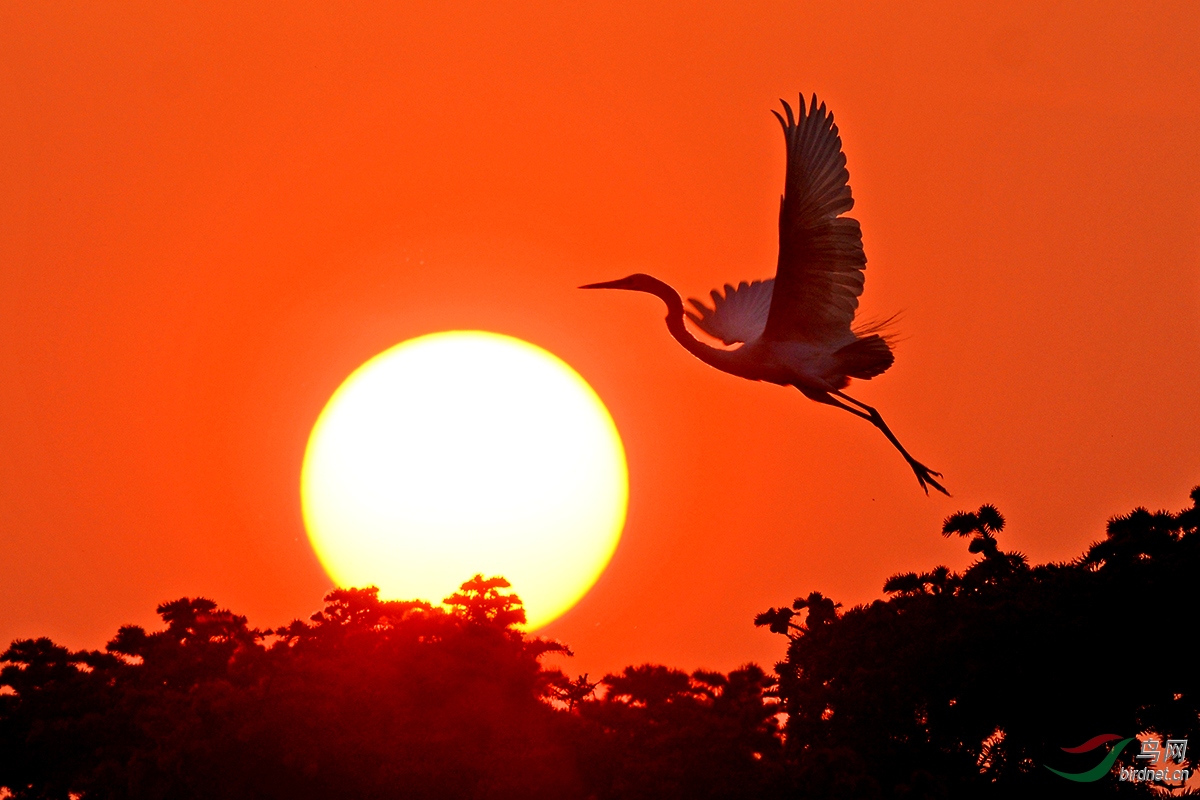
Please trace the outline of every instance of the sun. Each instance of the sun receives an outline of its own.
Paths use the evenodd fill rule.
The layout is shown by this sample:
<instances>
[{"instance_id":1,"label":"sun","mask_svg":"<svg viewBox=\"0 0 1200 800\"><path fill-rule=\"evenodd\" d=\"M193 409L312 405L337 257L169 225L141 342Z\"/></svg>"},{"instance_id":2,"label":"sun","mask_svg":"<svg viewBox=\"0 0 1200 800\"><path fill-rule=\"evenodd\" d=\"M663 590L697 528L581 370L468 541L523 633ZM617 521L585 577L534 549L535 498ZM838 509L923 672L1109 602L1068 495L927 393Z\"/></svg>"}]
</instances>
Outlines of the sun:
<instances>
[{"instance_id":1,"label":"sun","mask_svg":"<svg viewBox=\"0 0 1200 800\"><path fill-rule=\"evenodd\" d=\"M442 600L475 574L505 576L525 604L529 629L541 627L567 611L590 589L610 561L624 526L628 495L628 474L621 438L603 402L579 374L553 354L520 339L483 331L448 331L408 340L370 359L342 382L319 416L308 441L301 476L302 509L309 539L326 571L338 586L379 586L381 598Z\"/></svg>"}]
</instances>

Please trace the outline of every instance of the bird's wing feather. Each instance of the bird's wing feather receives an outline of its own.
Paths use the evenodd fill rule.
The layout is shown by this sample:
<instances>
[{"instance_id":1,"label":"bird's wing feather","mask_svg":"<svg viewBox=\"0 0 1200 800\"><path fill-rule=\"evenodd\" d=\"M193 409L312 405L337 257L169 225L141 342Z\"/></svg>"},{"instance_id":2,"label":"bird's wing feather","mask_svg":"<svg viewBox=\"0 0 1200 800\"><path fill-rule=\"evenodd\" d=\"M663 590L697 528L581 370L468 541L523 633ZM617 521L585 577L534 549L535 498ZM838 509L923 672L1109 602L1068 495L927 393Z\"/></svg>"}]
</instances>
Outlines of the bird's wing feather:
<instances>
[{"instance_id":1,"label":"bird's wing feather","mask_svg":"<svg viewBox=\"0 0 1200 800\"><path fill-rule=\"evenodd\" d=\"M706 306L703 301L692 298L688 301L695 309L695 313L688 311L687 316L704 332L729 344L752 341L762 336L770 311L774 280L741 282L736 288L726 283L723 296L719 289L711 292L713 308Z\"/></svg>"},{"instance_id":2,"label":"bird's wing feather","mask_svg":"<svg viewBox=\"0 0 1200 800\"><path fill-rule=\"evenodd\" d=\"M780 213L780 247L775 287L764 339L827 341L848 332L863 290L866 259L858 220L839 216L854 207L838 128L823 103L818 106L815 94L807 109L802 97L797 113L784 101L785 117L773 111L783 127L787 148L787 172Z\"/></svg>"}]
</instances>

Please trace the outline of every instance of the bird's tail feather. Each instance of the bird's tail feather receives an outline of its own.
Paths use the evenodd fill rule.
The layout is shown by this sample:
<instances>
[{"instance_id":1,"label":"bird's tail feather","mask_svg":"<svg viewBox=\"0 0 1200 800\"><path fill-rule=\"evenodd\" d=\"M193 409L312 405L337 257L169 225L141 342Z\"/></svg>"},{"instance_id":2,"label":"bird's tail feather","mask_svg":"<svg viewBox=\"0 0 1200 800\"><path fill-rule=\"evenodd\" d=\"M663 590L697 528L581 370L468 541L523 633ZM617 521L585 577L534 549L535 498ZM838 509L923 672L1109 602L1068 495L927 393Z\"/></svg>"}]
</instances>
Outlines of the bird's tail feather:
<instances>
[{"instance_id":1,"label":"bird's tail feather","mask_svg":"<svg viewBox=\"0 0 1200 800\"><path fill-rule=\"evenodd\" d=\"M885 317L876 317L857 321L852 327L852 331L860 340L873 334L881 336L889 346L893 347L901 338L895 330L902 314L899 312Z\"/></svg>"},{"instance_id":2,"label":"bird's tail feather","mask_svg":"<svg viewBox=\"0 0 1200 800\"><path fill-rule=\"evenodd\" d=\"M841 372L849 377L866 380L882 374L894 363L894 357L891 347L886 336L878 333L871 333L839 349L835 354Z\"/></svg>"}]
</instances>

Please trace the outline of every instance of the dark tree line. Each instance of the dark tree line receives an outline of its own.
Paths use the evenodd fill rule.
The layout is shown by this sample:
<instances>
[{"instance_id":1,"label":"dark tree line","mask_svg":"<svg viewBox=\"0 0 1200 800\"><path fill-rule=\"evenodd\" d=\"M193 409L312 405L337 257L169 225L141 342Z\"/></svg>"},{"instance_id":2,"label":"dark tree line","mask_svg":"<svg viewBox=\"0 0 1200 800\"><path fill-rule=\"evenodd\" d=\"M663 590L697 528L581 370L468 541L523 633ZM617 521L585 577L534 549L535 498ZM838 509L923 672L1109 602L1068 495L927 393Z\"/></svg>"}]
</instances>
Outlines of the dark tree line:
<instances>
[{"instance_id":1,"label":"dark tree line","mask_svg":"<svg viewBox=\"0 0 1200 800\"><path fill-rule=\"evenodd\" d=\"M1002 551L997 540L1005 521L993 506L947 518L942 534L969 538L969 550L981 557L960 575L940 566L926 573L898 574L884 584L890 599L840 612L836 603L815 592L787 607L764 612L755 621L790 639L786 661L778 665L779 691L787 710L786 760L809 797L1036 797L1139 793L1136 786L1111 779L1075 785L1044 768L1082 773L1100 760L1096 752L1073 755L1062 752L1104 732L1129 736L1148 731L1175 738L1195 738L1200 728L1200 660L1193 640L1200 611L1200 486L1191 492L1192 507L1178 514L1140 510L1109 520L1106 536L1073 562L1030 567L1022 554ZM1135 765L1136 748L1127 748L1119 763Z\"/></svg>"},{"instance_id":2,"label":"dark tree line","mask_svg":"<svg viewBox=\"0 0 1200 800\"><path fill-rule=\"evenodd\" d=\"M207 599L182 599L160 606L161 631L124 626L102 651L70 651L46 639L16 641L0 658L0 794L33 799L206 798L536 798L618 800L641 798L930 798L1145 795L1147 788L1107 777L1090 785L1071 783L1046 770L1086 771L1105 750L1073 755L1061 751L1102 733L1192 738L1200 718L1200 674L1190 641L1200 605L1200 486L1192 492L1193 507L1177 514L1139 510L1110 521L1106 536L1073 562L1033 566L999 545L1005 521L992 506L950 517L942 532L966 538L977 562L960 574L944 568L892 576L883 587L890 598L847 610L817 592L760 615L755 622L789 638L787 656L771 676L752 664L727 674L642 665L596 680L569 677L545 658L569 653L564 645L520 632L525 613L503 579L475 577L440 607L419 601L382 601L374 589L334 590L311 620L264 632ZM1119 763L1133 766L1136 748L1127 748Z\"/></svg>"}]
</instances>

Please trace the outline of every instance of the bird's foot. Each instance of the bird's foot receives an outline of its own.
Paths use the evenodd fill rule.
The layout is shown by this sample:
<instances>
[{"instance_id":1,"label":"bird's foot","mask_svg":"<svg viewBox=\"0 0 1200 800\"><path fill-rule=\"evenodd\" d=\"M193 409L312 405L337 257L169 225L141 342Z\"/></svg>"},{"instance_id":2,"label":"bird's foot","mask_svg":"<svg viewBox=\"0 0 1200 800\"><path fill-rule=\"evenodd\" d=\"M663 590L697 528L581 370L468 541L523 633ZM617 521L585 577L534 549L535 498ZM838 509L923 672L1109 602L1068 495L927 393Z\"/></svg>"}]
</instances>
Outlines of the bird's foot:
<instances>
[{"instance_id":1,"label":"bird's foot","mask_svg":"<svg viewBox=\"0 0 1200 800\"><path fill-rule=\"evenodd\" d=\"M933 487L938 491L949 497L950 494L937 479L943 477L941 473L930 469L924 465L910 458L909 462L910 466L913 470L920 485L927 495L929 494L929 486Z\"/></svg>"}]
</instances>

